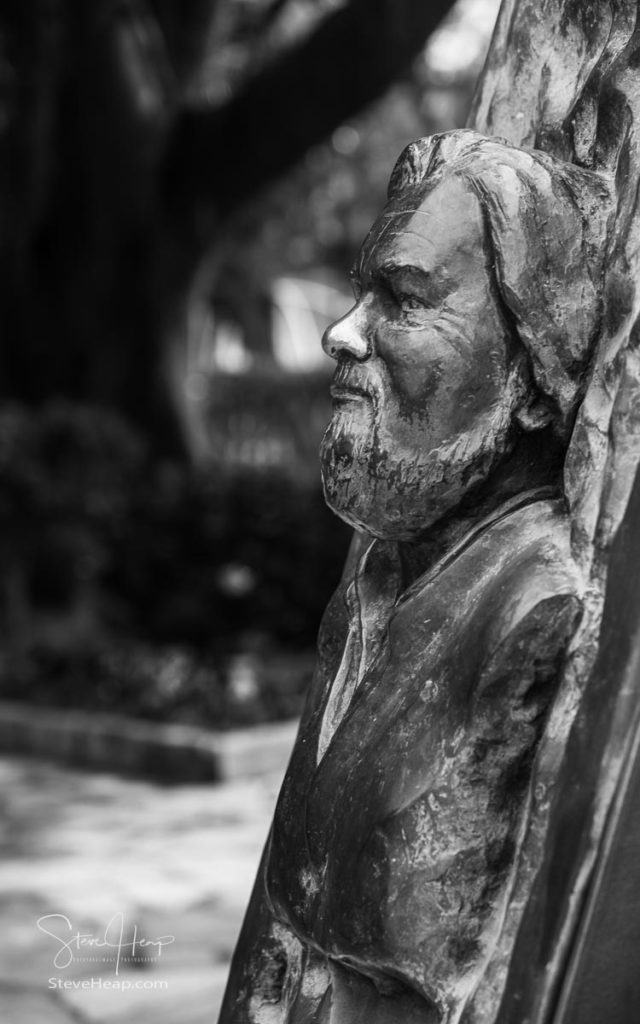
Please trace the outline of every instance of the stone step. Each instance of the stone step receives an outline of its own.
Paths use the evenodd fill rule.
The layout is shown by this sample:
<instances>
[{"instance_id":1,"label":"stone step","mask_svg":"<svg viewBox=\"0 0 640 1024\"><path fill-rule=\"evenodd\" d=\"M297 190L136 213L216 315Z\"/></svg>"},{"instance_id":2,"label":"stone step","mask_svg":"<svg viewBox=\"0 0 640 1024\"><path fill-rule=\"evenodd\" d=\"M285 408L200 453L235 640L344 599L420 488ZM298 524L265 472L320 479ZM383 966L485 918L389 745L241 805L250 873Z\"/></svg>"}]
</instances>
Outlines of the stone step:
<instances>
[{"instance_id":1,"label":"stone step","mask_svg":"<svg viewBox=\"0 0 640 1024\"><path fill-rule=\"evenodd\" d=\"M7 1024L78 1024L84 1019L54 993L12 985L0 980L0 1019Z\"/></svg>"},{"instance_id":2,"label":"stone step","mask_svg":"<svg viewBox=\"0 0 640 1024\"><path fill-rule=\"evenodd\" d=\"M0 702L0 753L38 756L69 764L136 777L146 777L167 783L208 782L255 776L285 768L294 741L297 721L288 721L219 733L195 726L171 723L155 723L104 713L36 707L18 702Z\"/></svg>"}]
</instances>

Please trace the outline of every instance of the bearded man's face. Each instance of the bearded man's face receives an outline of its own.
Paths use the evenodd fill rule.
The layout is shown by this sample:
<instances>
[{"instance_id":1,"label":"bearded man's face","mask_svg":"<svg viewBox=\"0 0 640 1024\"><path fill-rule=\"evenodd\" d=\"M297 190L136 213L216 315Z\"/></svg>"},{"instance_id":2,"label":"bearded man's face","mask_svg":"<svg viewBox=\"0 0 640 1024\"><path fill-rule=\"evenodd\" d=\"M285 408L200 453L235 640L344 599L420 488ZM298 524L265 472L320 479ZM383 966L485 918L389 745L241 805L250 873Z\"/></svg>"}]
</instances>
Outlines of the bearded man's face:
<instances>
[{"instance_id":1,"label":"bearded man's face","mask_svg":"<svg viewBox=\"0 0 640 1024\"><path fill-rule=\"evenodd\" d=\"M461 179L451 178L430 189L389 204L368 235L353 274L356 303L352 310L328 329L322 342L326 352L338 361L331 387L333 414L321 445L323 484L328 505L346 521L382 539L413 539L457 504L474 485L484 480L511 443L513 414L522 394L522 379L513 359L513 344L496 289L482 211L478 198Z\"/></svg>"}]
</instances>

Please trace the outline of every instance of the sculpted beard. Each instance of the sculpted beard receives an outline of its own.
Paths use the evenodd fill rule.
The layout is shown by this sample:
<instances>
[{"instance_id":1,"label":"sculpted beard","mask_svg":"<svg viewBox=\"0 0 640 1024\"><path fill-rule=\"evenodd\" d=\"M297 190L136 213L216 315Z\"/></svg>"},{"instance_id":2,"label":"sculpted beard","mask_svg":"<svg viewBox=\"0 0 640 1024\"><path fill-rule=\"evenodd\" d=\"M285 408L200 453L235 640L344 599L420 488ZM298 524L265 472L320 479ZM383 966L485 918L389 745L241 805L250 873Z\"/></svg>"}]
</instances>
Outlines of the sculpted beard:
<instances>
[{"instance_id":1,"label":"sculpted beard","mask_svg":"<svg viewBox=\"0 0 640 1024\"><path fill-rule=\"evenodd\" d=\"M425 423L424 445L420 447L418 434L415 446L398 445L385 427L386 421L399 414L388 412L379 396L342 402L336 406L321 443L320 454L323 489L326 502L333 511L354 528L365 531L382 540L414 540L460 501L471 488L487 479L500 460L514 445L513 415L521 389L511 380L502 397L473 428L432 448L429 443L428 427Z\"/></svg>"}]
</instances>

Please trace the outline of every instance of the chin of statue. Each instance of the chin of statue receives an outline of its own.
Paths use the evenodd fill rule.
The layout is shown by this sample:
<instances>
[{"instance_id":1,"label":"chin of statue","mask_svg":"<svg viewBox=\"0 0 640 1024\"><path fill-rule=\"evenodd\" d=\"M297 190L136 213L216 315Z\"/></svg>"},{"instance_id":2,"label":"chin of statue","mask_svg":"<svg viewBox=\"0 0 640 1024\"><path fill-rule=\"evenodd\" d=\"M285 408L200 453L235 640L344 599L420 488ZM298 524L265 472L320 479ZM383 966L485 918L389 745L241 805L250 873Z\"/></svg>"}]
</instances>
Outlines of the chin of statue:
<instances>
[{"instance_id":1,"label":"chin of statue","mask_svg":"<svg viewBox=\"0 0 640 1024\"><path fill-rule=\"evenodd\" d=\"M341 518L355 529L364 531L381 540L410 540L418 538L441 514L442 501L445 497L441 488L435 485L428 467L403 459L390 460L386 454L382 457L374 449L364 450L353 447L350 452L344 442L334 445L328 431L321 446L321 467L324 496L329 507Z\"/></svg>"},{"instance_id":2,"label":"chin of statue","mask_svg":"<svg viewBox=\"0 0 640 1024\"><path fill-rule=\"evenodd\" d=\"M474 443L473 436L465 435L428 452L388 452L375 445L375 432L366 436L346 432L334 418L325 432L320 449L321 471L325 502L336 514L355 529L364 531L381 540L414 541L423 537L430 527L454 510L472 489L487 480L507 446L496 437L483 439L482 443Z\"/></svg>"}]
</instances>

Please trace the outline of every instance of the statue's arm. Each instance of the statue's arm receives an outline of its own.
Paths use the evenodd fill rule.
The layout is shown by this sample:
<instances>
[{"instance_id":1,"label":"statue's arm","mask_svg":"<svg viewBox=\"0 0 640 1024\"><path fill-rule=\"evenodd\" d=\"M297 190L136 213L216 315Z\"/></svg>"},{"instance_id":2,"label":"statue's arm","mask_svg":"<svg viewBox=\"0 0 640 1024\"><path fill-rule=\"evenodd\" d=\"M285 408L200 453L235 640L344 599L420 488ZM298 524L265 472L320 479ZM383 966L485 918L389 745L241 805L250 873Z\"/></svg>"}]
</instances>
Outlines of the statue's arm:
<instances>
[{"instance_id":1,"label":"statue's arm","mask_svg":"<svg viewBox=\"0 0 640 1024\"><path fill-rule=\"evenodd\" d=\"M325 959L303 945L289 928L276 919L269 905L264 885L264 867L269 847L267 843L233 958L218 1024L329 1024L330 980Z\"/></svg>"},{"instance_id":2,"label":"statue's arm","mask_svg":"<svg viewBox=\"0 0 640 1024\"><path fill-rule=\"evenodd\" d=\"M582 613L582 602L576 594L567 592L548 592L531 601L526 610L519 609L500 642L483 664L473 699L476 715L480 707L495 703L499 714L509 713L511 729L512 719L536 721L545 713L553 698L562 676L563 666L570 641L576 629Z\"/></svg>"}]
</instances>

